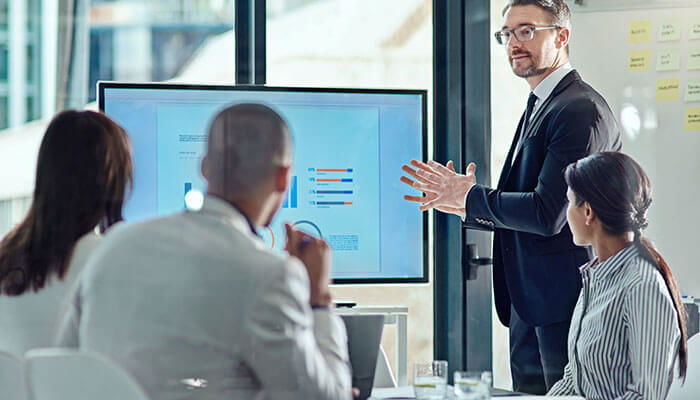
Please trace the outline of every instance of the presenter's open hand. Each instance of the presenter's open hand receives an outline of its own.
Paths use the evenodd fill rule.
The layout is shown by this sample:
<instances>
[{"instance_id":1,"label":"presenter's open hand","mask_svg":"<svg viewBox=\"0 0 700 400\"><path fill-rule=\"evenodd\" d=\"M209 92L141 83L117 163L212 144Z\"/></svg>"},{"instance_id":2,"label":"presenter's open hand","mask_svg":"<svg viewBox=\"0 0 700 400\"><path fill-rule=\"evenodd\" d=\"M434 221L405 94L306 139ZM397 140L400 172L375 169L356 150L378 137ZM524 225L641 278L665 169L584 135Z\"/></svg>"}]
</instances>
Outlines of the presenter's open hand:
<instances>
[{"instance_id":1,"label":"presenter's open hand","mask_svg":"<svg viewBox=\"0 0 700 400\"><path fill-rule=\"evenodd\" d=\"M473 163L469 164L465 175L459 174L455 171L453 162L449 161L445 166L430 159L427 164L417 160L411 160L411 166L403 165L402 170L414 179L403 176L399 180L415 189L423 192L423 196L404 195L404 200L421 203L418 209L425 211L434 208L440 211L457 215L463 218L466 214L465 207L465 198L468 192L476 183L475 170L477 165Z\"/></svg>"},{"instance_id":2,"label":"presenter's open hand","mask_svg":"<svg viewBox=\"0 0 700 400\"><path fill-rule=\"evenodd\" d=\"M323 240L301 231L295 229L289 224L285 224L286 234L286 242L285 249L290 255L298 258L305 265L309 277L310 289L310 304L316 306L329 306L332 300L329 289L331 262L330 246Z\"/></svg>"}]
</instances>

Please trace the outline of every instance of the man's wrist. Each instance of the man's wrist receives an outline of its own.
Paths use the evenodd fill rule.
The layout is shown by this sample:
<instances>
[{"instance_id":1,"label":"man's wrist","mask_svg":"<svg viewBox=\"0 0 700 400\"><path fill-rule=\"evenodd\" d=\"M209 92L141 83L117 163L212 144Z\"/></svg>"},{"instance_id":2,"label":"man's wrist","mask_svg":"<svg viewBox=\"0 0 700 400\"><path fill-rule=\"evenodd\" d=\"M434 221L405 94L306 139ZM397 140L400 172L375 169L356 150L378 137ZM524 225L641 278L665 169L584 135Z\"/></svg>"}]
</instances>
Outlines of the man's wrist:
<instances>
[{"instance_id":1,"label":"man's wrist","mask_svg":"<svg viewBox=\"0 0 700 400\"><path fill-rule=\"evenodd\" d=\"M466 192L464 195L464 200L463 202L464 206L463 210L464 210L462 215L460 215L461 218L463 222L466 221L467 213L467 208L468 210L467 204L469 193L470 193L472 189L476 184L473 184L468 187Z\"/></svg>"},{"instance_id":2,"label":"man's wrist","mask_svg":"<svg viewBox=\"0 0 700 400\"><path fill-rule=\"evenodd\" d=\"M312 294L310 298L310 304L312 308L329 308L332 303L332 297L329 291L325 291L317 294Z\"/></svg>"}]
</instances>

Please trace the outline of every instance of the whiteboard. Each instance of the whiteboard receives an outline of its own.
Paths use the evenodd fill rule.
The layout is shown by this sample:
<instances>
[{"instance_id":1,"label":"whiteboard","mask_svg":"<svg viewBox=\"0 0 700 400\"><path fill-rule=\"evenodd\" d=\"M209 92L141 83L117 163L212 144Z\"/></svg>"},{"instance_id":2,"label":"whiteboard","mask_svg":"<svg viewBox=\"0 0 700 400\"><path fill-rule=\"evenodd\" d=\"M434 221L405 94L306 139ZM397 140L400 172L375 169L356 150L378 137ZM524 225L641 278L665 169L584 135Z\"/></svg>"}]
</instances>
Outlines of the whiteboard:
<instances>
[{"instance_id":1,"label":"whiteboard","mask_svg":"<svg viewBox=\"0 0 700 400\"><path fill-rule=\"evenodd\" d=\"M670 265L680 284L682 294L700 297L700 173L700 131L687 131L685 122L687 109L700 108L700 102L685 102L686 85L693 80L700 80L700 70L688 70L690 50L700 47L700 39L690 40L690 31L693 24L700 24L700 3L692 7L666 7L668 2L658 1L636 2L637 6L626 10L582 7L574 8L572 19L573 29L570 47L572 64L587 82L603 94L622 126L623 150L634 157L644 168L649 175L654 188L653 203L649 213L650 224L646 234L655 243ZM629 72L630 51L651 51L649 70L645 72ZM680 55L679 69L675 71L657 71L657 57L676 48ZM650 41L642 43L631 43L629 38L631 23L650 21ZM657 80L678 79L678 100L674 99L674 90L661 90L663 103L657 100ZM658 36L662 24L672 31L675 26L680 28L680 40L660 42ZM634 67L642 70L645 62L636 62ZM635 34L634 42L644 37ZM660 85L665 89L675 86L665 84Z\"/></svg>"}]
</instances>

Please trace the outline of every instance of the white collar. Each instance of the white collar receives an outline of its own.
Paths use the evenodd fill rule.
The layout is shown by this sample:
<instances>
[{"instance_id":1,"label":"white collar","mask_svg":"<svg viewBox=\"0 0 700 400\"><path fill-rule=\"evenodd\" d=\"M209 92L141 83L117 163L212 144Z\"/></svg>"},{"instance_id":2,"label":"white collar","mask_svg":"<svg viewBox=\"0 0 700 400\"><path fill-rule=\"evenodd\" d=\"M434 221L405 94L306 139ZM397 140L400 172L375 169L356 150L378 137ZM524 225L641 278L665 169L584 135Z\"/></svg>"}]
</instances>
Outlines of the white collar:
<instances>
[{"instance_id":1,"label":"white collar","mask_svg":"<svg viewBox=\"0 0 700 400\"><path fill-rule=\"evenodd\" d=\"M546 100L551 94L556 87L565 76L573 69L570 63L566 63L558 68L554 71L538 84L538 86L532 91L537 97L539 102Z\"/></svg>"},{"instance_id":2,"label":"white collar","mask_svg":"<svg viewBox=\"0 0 700 400\"><path fill-rule=\"evenodd\" d=\"M259 246L262 244L262 240L257 235L253 233L246 217L237 209L223 200L211 195L206 195L204 201L200 210L192 212L213 216L232 225L237 230L254 240L255 244Z\"/></svg>"}]
</instances>

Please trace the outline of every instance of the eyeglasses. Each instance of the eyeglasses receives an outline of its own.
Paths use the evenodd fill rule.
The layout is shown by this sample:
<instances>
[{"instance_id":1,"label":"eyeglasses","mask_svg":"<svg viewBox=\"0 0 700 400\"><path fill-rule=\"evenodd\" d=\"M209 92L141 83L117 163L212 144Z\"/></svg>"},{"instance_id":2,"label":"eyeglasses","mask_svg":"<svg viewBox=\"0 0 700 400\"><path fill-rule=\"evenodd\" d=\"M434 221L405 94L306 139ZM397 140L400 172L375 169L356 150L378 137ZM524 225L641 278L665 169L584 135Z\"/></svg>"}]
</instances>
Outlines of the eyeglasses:
<instances>
[{"instance_id":1,"label":"eyeglasses","mask_svg":"<svg viewBox=\"0 0 700 400\"><path fill-rule=\"evenodd\" d=\"M523 42L530 41L534 39L534 35L536 31L544 30L557 29L561 27L557 26L553 26L539 27L526 25L511 29L505 29L495 32L494 35L498 44L503 45L507 44L512 34L518 42Z\"/></svg>"}]
</instances>

